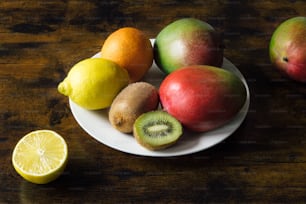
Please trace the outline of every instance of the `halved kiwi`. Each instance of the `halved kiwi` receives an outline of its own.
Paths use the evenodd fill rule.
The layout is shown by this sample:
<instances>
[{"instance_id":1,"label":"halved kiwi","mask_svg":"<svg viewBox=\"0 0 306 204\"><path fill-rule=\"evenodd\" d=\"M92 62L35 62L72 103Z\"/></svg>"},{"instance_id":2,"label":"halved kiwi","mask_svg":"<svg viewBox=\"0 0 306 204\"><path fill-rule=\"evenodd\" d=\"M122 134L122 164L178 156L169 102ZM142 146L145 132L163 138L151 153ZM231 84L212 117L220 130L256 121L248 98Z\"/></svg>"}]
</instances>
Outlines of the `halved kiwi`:
<instances>
[{"instance_id":1,"label":"halved kiwi","mask_svg":"<svg viewBox=\"0 0 306 204\"><path fill-rule=\"evenodd\" d=\"M154 111L147 112L139 116L136 120L133 127L133 133L138 143L147 148L151 150L158 150L166 148L173 144L179 139L183 132L182 124L176 119L165 111L158 110Z\"/></svg>"}]
</instances>

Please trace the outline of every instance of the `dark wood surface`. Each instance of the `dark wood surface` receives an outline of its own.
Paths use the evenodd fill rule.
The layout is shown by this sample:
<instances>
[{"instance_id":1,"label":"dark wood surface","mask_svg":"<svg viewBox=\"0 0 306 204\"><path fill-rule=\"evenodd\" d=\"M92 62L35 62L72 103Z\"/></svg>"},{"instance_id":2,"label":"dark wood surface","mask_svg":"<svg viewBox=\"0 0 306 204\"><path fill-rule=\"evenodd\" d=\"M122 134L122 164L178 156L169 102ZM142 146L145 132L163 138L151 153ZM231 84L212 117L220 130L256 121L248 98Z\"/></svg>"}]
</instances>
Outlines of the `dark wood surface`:
<instances>
[{"instance_id":1,"label":"dark wood surface","mask_svg":"<svg viewBox=\"0 0 306 204\"><path fill-rule=\"evenodd\" d=\"M272 33L278 24L287 18L306 14L306 5L304 0L289 1L279 0L268 1L264 0L254 1L225 0L191 1L169 0L147 1L93 1L77 0L55 1L1 0L0 5L0 155L0 203L168 203L234 203L238 202L275 203L306 202L306 85L292 81L282 76L269 64L268 45ZM194 154L179 157L159 158L136 156L114 150L100 143L88 135L77 123L71 113L67 98L58 93L56 87L75 63L98 52L105 38L116 29L126 26L134 26L144 31L150 38L154 38L164 26L175 20L184 17L195 17L208 22L225 35L225 56L238 67L247 80L251 92L250 108L246 118L239 129L227 139L214 147ZM69 145L69 161L63 176L48 185L36 185L23 180L14 170L11 163L12 151L18 140L27 133L37 129L51 129L61 134Z\"/></svg>"}]
</instances>

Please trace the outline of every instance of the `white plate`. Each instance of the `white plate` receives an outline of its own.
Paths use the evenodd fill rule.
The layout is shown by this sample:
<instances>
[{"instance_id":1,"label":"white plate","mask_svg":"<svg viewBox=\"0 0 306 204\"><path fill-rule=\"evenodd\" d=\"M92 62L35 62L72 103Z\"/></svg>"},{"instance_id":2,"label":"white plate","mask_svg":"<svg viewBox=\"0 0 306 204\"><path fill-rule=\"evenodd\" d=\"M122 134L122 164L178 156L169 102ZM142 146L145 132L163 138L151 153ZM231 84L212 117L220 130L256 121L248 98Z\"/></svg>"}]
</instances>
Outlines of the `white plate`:
<instances>
[{"instance_id":1,"label":"white plate","mask_svg":"<svg viewBox=\"0 0 306 204\"><path fill-rule=\"evenodd\" d=\"M111 126L108 120L108 109L95 111L90 111L82 108L69 99L69 101L72 113L74 117L79 124L87 133L100 142L114 149L124 152L137 155L156 157L165 157L185 155L201 151L213 146L219 143L228 137L240 126L247 114L249 108L250 98L249 89L245 79L238 69L228 60L224 58L222 67L234 73L243 81L247 91L247 96L245 104L240 111L230 122L219 128L205 133L197 133L186 131L179 141L168 149L157 151L150 151L139 145L134 138L132 134L124 134L118 131ZM144 80L154 85L158 88L162 80L165 76L154 63L145 77ZM99 57L101 53L98 53L92 57Z\"/></svg>"}]
</instances>

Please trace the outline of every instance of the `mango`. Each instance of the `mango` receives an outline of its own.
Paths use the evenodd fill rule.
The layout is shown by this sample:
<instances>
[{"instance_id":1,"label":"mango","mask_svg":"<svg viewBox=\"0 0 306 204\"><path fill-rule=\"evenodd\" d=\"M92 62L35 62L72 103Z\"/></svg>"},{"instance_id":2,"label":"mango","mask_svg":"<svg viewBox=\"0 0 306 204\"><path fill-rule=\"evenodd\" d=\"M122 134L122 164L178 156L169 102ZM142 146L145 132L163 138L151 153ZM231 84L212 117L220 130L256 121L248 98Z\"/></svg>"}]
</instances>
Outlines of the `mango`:
<instances>
[{"instance_id":1,"label":"mango","mask_svg":"<svg viewBox=\"0 0 306 204\"><path fill-rule=\"evenodd\" d=\"M208 65L220 67L223 61L223 42L220 34L209 24L203 21L193 18L185 18L175 21L163 28L157 36L154 45L154 59L158 67L167 74L183 66L192 65Z\"/></svg>"},{"instance_id":2,"label":"mango","mask_svg":"<svg viewBox=\"0 0 306 204\"><path fill-rule=\"evenodd\" d=\"M160 101L163 109L182 123L184 127L197 132L205 132L219 127L230 121L240 110L246 101L247 91L241 79L231 72L220 68L204 65L193 65L181 68L169 74L162 82L159 89Z\"/></svg>"},{"instance_id":3,"label":"mango","mask_svg":"<svg viewBox=\"0 0 306 204\"><path fill-rule=\"evenodd\" d=\"M302 82L306 83L306 17L299 16L291 18L283 22L277 27L272 36L269 47L269 51L271 63L282 73L286 76L296 81Z\"/></svg>"}]
</instances>

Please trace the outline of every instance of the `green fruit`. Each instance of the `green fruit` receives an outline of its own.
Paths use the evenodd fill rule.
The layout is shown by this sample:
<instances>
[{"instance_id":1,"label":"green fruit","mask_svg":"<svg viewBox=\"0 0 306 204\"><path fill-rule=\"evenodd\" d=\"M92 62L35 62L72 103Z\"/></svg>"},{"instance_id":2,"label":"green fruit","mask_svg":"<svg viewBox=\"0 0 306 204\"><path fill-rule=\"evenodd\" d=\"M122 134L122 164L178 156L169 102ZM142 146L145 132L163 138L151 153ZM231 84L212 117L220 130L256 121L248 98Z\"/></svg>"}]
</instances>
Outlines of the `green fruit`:
<instances>
[{"instance_id":1,"label":"green fruit","mask_svg":"<svg viewBox=\"0 0 306 204\"><path fill-rule=\"evenodd\" d=\"M287 20L281 23L274 32L271 39L269 48L270 58L273 65L284 74L289 77L297 81L306 82L306 17L295 17Z\"/></svg>"},{"instance_id":2,"label":"green fruit","mask_svg":"<svg viewBox=\"0 0 306 204\"><path fill-rule=\"evenodd\" d=\"M120 67L112 61L100 58L89 58L91 59L86 59L78 63L72 67L67 76L58 86L58 91L64 95L67 96L74 102L85 109L94 110L106 108L110 106L113 100L122 88L123 88L129 83L129 79L128 72L124 69Z\"/></svg>"},{"instance_id":3,"label":"green fruit","mask_svg":"<svg viewBox=\"0 0 306 204\"><path fill-rule=\"evenodd\" d=\"M143 114L137 118L134 124L133 134L139 144L151 150L158 150L166 148L174 144L181 136L183 132L182 126L179 121L167 113L163 111L152 111Z\"/></svg>"},{"instance_id":4,"label":"green fruit","mask_svg":"<svg viewBox=\"0 0 306 204\"><path fill-rule=\"evenodd\" d=\"M157 65L161 70L168 74L177 69L183 66L192 65L208 65L220 67L223 61L223 44L219 34L215 30L212 26L205 22L194 18L183 18L172 23L163 28L159 34L158 34L154 43L154 58Z\"/></svg>"}]
</instances>

